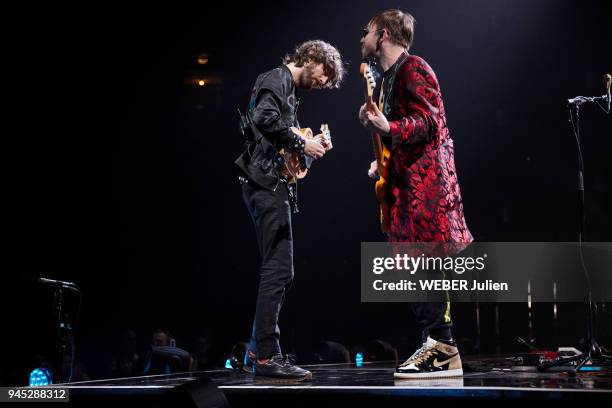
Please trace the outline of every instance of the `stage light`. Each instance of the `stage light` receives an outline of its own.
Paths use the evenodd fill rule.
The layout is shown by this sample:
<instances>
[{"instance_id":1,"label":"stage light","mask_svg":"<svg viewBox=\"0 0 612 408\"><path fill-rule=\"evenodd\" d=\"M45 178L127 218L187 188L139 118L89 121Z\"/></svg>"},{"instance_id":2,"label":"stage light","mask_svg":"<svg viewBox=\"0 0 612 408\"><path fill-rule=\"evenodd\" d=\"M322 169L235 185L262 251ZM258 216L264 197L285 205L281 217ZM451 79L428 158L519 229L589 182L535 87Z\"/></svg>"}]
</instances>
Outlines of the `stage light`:
<instances>
[{"instance_id":1,"label":"stage light","mask_svg":"<svg viewBox=\"0 0 612 408\"><path fill-rule=\"evenodd\" d=\"M362 367L363 363L363 354L361 353L357 353L355 359L356 367Z\"/></svg>"},{"instance_id":2,"label":"stage light","mask_svg":"<svg viewBox=\"0 0 612 408\"><path fill-rule=\"evenodd\" d=\"M225 368L229 369L233 369L233 367L232 367L230 359L228 358L225 363Z\"/></svg>"},{"instance_id":3,"label":"stage light","mask_svg":"<svg viewBox=\"0 0 612 408\"><path fill-rule=\"evenodd\" d=\"M597 366L584 366L580 368L579 371L583 372L584 371L603 371L603 367Z\"/></svg>"},{"instance_id":4,"label":"stage light","mask_svg":"<svg viewBox=\"0 0 612 408\"><path fill-rule=\"evenodd\" d=\"M204 65L208 64L209 60L209 58L207 54L200 54L197 60L198 64L203 65Z\"/></svg>"},{"instance_id":5,"label":"stage light","mask_svg":"<svg viewBox=\"0 0 612 408\"><path fill-rule=\"evenodd\" d=\"M29 386L33 387L46 386L52 384L52 378L51 374L48 369L42 368L36 368L31 372L29 380Z\"/></svg>"},{"instance_id":6,"label":"stage light","mask_svg":"<svg viewBox=\"0 0 612 408\"><path fill-rule=\"evenodd\" d=\"M217 75L207 74L199 74L197 75L186 75L183 80L184 84L190 86L188 87L196 86L209 88L223 85L223 81L221 77Z\"/></svg>"}]
</instances>

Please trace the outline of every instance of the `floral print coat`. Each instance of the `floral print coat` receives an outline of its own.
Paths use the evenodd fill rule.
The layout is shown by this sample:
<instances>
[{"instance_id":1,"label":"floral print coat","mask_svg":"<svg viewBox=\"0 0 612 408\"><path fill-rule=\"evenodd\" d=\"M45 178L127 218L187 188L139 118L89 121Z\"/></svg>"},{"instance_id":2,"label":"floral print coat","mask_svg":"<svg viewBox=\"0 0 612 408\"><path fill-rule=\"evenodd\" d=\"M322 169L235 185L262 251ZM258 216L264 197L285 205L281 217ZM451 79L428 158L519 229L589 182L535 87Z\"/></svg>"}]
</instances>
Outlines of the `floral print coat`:
<instances>
[{"instance_id":1,"label":"floral print coat","mask_svg":"<svg viewBox=\"0 0 612 408\"><path fill-rule=\"evenodd\" d=\"M383 98L382 111L390 123L390 136L382 139L391 150L391 160L389 172L389 180L391 187L391 222L389 236L390 242L437 242L451 244L455 252L459 252L472 242L473 238L466 224L461 195L454 159L454 145L448 129L444 106L437 78L431 67L421 58L405 52L383 76Z\"/></svg>"}]
</instances>

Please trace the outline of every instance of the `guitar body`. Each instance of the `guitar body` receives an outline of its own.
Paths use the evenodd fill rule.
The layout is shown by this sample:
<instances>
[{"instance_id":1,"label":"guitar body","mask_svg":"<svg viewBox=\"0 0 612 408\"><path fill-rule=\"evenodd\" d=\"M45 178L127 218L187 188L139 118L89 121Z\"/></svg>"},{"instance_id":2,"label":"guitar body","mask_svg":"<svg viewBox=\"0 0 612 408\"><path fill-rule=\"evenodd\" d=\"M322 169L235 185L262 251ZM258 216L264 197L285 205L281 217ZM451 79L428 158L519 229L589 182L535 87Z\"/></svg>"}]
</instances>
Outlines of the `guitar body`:
<instances>
[{"instance_id":1,"label":"guitar body","mask_svg":"<svg viewBox=\"0 0 612 408\"><path fill-rule=\"evenodd\" d=\"M391 152L381 143L382 149L380 156L381 160L377 160L377 165L379 174L379 178L376 182L375 187L375 193L378 203L379 201L381 231L384 233L388 233L390 226L390 185L388 182L388 176ZM380 142L380 136L375 133L374 138L378 137Z\"/></svg>"},{"instance_id":2,"label":"guitar body","mask_svg":"<svg viewBox=\"0 0 612 408\"><path fill-rule=\"evenodd\" d=\"M295 183L297 180L302 179L307 175L308 170L307 166L303 163L298 154L288 149L281 149L280 154L284 157L285 163L281 173L286 177L289 183ZM309 128L303 128L299 129L291 126L291 130L306 139L313 139L313 131Z\"/></svg>"},{"instance_id":3,"label":"guitar body","mask_svg":"<svg viewBox=\"0 0 612 408\"><path fill-rule=\"evenodd\" d=\"M376 182L375 187L375 193L379 206L381 232L388 233L390 226L390 185L388 181L391 153L387 147L383 144L379 134L373 134L372 137L374 150L379 178ZM362 63L360 67L360 73L364 81L364 91L366 103L373 104L373 96L374 88L370 72L370 68L368 64Z\"/></svg>"},{"instance_id":4,"label":"guitar body","mask_svg":"<svg viewBox=\"0 0 612 408\"><path fill-rule=\"evenodd\" d=\"M287 179L289 183L294 183L301 179L306 178L311 160L307 157L302 161L299 154L288 149L281 149L279 153L283 156L285 162L282 171L283 176ZM312 130L309 128L303 128L299 129L294 127L289 128L295 133L308 140L314 138ZM329 129L327 124L323 124L321 127L321 131L324 137L330 139Z\"/></svg>"}]
</instances>

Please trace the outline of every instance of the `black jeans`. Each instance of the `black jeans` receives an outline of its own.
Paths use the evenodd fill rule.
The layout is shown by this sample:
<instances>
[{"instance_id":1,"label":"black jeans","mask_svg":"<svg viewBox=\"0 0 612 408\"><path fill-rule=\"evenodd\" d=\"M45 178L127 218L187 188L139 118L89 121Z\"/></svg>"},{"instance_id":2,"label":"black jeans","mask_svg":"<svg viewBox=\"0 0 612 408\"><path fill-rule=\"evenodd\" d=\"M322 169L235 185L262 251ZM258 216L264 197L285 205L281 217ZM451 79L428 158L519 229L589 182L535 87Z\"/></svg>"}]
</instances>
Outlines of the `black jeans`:
<instances>
[{"instance_id":1,"label":"black jeans","mask_svg":"<svg viewBox=\"0 0 612 408\"><path fill-rule=\"evenodd\" d=\"M288 187L285 182L280 181L275 192L258 187L255 183L241 180L243 198L252 218L255 227L261 258L260 278L253 329L249 346L249 350L257 355L260 360L281 352L279 341L280 335L278 324L279 313L287 293L293 280L293 249L290 206L288 198Z\"/></svg>"}]
</instances>

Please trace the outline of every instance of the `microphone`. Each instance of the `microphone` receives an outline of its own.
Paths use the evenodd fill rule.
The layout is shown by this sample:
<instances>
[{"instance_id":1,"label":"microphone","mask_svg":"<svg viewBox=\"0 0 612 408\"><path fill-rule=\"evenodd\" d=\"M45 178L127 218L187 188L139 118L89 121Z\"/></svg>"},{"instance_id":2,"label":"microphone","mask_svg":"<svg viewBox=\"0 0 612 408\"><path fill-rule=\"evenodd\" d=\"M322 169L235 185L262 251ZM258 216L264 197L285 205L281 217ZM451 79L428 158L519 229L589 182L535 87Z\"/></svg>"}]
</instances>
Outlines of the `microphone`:
<instances>
[{"instance_id":1,"label":"microphone","mask_svg":"<svg viewBox=\"0 0 612 408\"><path fill-rule=\"evenodd\" d=\"M612 77L609 73L602 76L603 83L604 81L605 94L601 96L591 96L593 97L578 96L566 100L568 105L576 105L577 109L581 105L585 103L597 103L602 102L607 103L608 107L606 114L610 112L611 98L610 90L612 83Z\"/></svg>"},{"instance_id":2,"label":"microphone","mask_svg":"<svg viewBox=\"0 0 612 408\"><path fill-rule=\"evenodd\" d=\"M66 281L56 280L40 277L41 278L37 278L37 281L41 283L50 284L60 286L63 288L75 291L80 292L80 288L75 283Z\"/></svg>"},{"instance_id":3,"label":"microphone","mask_svg":"<svg viewBox=\"0 0 612 408\"><path fill-rule=\"evenodd\" d=\"M612 76L609 74L605 74L603 77L604 84L606 91L608 107L608 110L610 110L611 98L611 92L610 92L612 81Z\"/></svg>"}]
</instances>

